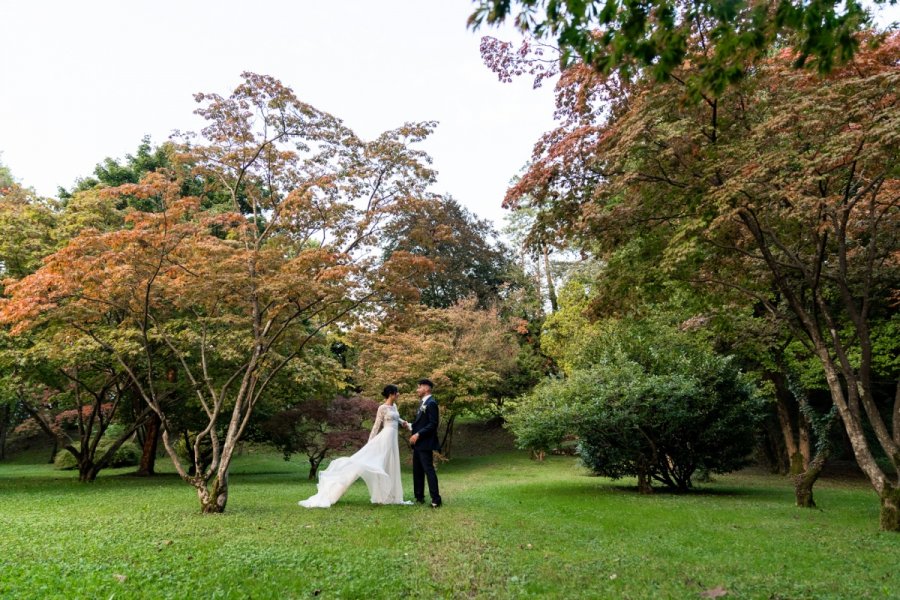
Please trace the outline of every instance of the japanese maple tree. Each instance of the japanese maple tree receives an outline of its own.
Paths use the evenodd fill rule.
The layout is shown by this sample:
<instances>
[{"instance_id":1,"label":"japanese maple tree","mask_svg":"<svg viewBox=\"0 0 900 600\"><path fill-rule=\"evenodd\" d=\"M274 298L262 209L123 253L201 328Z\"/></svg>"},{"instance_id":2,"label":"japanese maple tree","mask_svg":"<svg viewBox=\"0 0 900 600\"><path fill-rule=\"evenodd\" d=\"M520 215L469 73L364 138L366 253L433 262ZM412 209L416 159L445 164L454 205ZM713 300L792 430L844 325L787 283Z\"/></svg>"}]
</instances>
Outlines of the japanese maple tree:
<instances>
[{"instance_id":1,"label":"japanese maple tree","mask_svg":"<svg viewBox=\"0 0 900 600\"><path fill-rule=\"evenodd\" d=\"M91 338L98 351L113 357L139 395L162 420L164 445L180 476L196 489L203 512L224 512L228 497L228 473L235 449L268 385L284 373L301 373L305 349L322 341L328 329L351 320L368 304L414 291L410 284L431 263L401 252L382 262L369 250L379 229L402 206L419 201L433 177L425 154L408 146L429 134L432 123L404 125L369 142L362 141L334 117L298 100L292 91L271 77L247 73L232 95L197 94L198 112L209 123L199 135L181 134L181 158L204 188L196 195L185 195L184 169L158 169L134 183L103 190L104 195L153 200L153 212L130 210L125 227L112 231L86 230L49 258L36 273L8 285L0 317L15 332L61 322ZM172 366L192 392L195 405L208 423L194 438L187 466L179 457L169 422L167 374ZM203 200L209 197L227 198L228 209ZM208 463L201 457L206 446L212 450Z\"/></svg>"},{"instance_id":2,"label":"japanese maple tree","mask_svg":"<svg viewBox=\"0 0 900 600\"><path fill-rule=\"evenodd\" d=\"M605 75L583 64L563 72L558 93L559 128L545 135L536 147L533 165L507 195L507 204L514 206L523 199L540 210L539 223L559 230L584 248L606 257L639 236L654 235L661 246L657 256L669 277L743 293L794 333L818 362L856 458L881 499L881 527L900 531L900 480L876 460L880 450L896 472L900 464L900 394L879 388L876 379L897 380L889 366L874 378L880 352L891 352L889 343L877 337L896 305L898 228L900 113L898 102L900 35L867 33L856 39L860 49L851 61L824 76L790 66L797 55L789 47L754 65L750 77L716 96L703 94L694 102L686 83L696 64L688 61L675 68L667 83ZM706 52L698 35L694 37L694 54Z\"/></svg>"}]
</instances>

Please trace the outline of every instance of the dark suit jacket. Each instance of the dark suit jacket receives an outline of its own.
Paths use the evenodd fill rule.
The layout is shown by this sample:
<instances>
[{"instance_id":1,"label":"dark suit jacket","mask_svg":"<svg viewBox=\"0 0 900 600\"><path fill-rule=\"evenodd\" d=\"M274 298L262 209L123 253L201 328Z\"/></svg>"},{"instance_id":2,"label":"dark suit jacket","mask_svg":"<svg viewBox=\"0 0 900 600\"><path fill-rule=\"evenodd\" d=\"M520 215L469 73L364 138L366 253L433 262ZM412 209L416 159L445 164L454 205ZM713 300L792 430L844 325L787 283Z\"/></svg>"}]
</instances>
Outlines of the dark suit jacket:
<instances>
[{"instance_id":1,"label":"dark suit jacket","mask_svg":"<svg viewBox=\"0 0 900 600\"><path fill-rule=\"evenodd\" d=\"M440 445L438 439L439 411L437 403L432 395L425 403L424 407L419 409L412 424L412 434L419 434L419 437L413 446L414 450L423 451L440 451Z\"/></svg>"}]
</instances>

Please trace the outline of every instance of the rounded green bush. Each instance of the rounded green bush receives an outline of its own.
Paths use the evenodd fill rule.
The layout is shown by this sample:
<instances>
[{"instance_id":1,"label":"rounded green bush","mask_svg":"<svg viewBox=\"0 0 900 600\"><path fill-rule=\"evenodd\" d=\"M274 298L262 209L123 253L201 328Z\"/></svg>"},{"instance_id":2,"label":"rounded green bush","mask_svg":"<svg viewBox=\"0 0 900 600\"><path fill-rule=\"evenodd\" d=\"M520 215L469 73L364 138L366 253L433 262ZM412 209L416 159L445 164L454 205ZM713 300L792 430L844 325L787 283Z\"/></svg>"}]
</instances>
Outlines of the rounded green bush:
<instances>
[{"instance_id":1,"label":"rounded green bush","mask_svg":"<svg viewBox=\"0 0 900 600\"><path fill-rule=\"evenodd\" d=\"M125 442L116 452L109 466L115 468L122 467L135 466L139 464L142 453L141 449L133 442ZM75 457L68 451L62 450L57 453L54 462L54 468L62 470L72 470L77 468L77 463ZM97 451L96 456L101 457L112 444L113 440L103 439L99 445Z\"/></svg>"}]
</instances>

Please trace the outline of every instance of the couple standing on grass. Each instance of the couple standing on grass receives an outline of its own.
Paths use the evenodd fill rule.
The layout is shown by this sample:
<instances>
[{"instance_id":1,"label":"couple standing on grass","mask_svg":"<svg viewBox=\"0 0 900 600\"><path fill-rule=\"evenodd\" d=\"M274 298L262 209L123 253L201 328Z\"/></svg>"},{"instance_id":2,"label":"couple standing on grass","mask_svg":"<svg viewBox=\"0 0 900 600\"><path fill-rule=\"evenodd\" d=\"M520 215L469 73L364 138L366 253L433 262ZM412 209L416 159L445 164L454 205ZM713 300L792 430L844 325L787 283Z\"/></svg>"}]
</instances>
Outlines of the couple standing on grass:
<instances>
[{"instance_id":1,"label":"couple standing on grass","mask_svg":"<svg viewBox=\"0 0 900 600\"><path fill-rule=\"evenodd\" d=\"M336 502L356 479L361 477L367 485L372 503L383 504L412 504L403 500L403 490L401 485L398 434L400 426L407 428L412 434L409 440L413 450L413 483L415 502L424 503L424 487L427 479L432 508L439 508L442 504L433 459L433 452L440 449L437 436L439 417L438 406L432 394L434 385L429 379L420 379L416 392L421 401L415 418L411 423L401 419L395 403L400 393L396 385L387 385L382 392L384 403L379 406L369 440L361 449L351 456L334 459L325 470L320 472L316 494L305 500L300 501L299 505L309 508L327 508Z\"/></svg>"}]
</instances>

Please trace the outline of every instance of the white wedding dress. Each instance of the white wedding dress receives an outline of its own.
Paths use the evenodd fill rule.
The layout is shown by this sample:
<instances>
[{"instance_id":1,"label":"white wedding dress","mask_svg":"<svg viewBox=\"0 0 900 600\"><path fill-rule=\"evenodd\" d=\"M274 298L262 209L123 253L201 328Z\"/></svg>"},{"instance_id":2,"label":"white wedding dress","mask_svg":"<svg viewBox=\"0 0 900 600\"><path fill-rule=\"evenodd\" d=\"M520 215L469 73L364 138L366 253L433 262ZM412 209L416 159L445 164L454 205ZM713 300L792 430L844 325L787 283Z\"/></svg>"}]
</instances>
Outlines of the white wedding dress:
<instances>
[{"instance_id":1,"label":"white wedding dress","mask_svg":"<svg viewBox=\"0 0 900 600\"><path fill-rule=\"evenodd\" d=\"M309 508L327 508L336 502L357 479L361 477L367 485L372 503L383 504L403 504L403 492L401 483L398 438L398 429L402 420L395 405L382 404L378 409L374 425L367 443L352 456L336 458L318 476L317 493L309 498L298 503L301 506Z\"/></svg>"}]
</instances>

